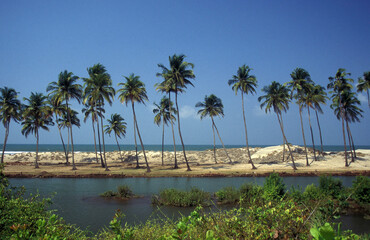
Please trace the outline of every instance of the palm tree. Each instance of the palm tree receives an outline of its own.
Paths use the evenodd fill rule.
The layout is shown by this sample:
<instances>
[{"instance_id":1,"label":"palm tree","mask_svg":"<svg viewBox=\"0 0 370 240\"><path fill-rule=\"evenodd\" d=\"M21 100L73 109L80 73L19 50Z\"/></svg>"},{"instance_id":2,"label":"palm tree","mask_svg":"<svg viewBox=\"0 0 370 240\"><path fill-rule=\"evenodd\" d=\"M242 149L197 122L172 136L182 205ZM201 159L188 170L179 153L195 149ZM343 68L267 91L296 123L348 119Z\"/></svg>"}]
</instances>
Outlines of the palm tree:
<instances>
[{"instance_id":1,"label":"palm tree","mask_svg":"<svg viewBox=\"0 0 370 240\"><path fill-rule=\"evenodd\" d=\"M71 138L69 133L70 131L71 126L70 122L72 122L72 125L77 126L79 129L80 127L80 121L78 117L77 118L78 112L76 111L71 109L70 112L70 116L68 119L67 111L60 116L56 121L59 122L60 127L64 129L65 128L67 128L67 133L68 139L66 153L68 157L69 154L70 140ZM70 117L70 121L69 119Z\"/></svg>"},{"instance_id":2,"label":"palm tree","mask_svg":"<svg viewBox=\"0 0 370 240\"><path fill-rule=\"evenodd\" d=\"M305 69L301 68L296 68L290 75L292 79L290 82L286 83L286 84L291 90L291 96L292 98L295 91L297 93L293 96L297 101L298 106L299 104L299 110L301 126L302 135L305 149L306 162L306 166L309 166L305 136L303 122L302 117L303 99L307 94L308 89L311 85L313 83L311 79L310 75ZM316 160L316 156L315 154L315 158Z\"/></svg>"},{"instance_id":3,"label":"palm tree","mask_svg":"<svg viewBox=\"0 0 370 240\"><path fill-rule=\"evenodd\" d=\"M0 96L0 117L4 126L6 130L1 159L1 164L5 163L4 162L4 155L10 127L10 123L12 119L16 122L18 123L18 122L21 118L21 114L20 112L21 108L21 104L19 100L17 98L17 93L13 88L3 87L5 88L0 88L1 95Z\"/></svg>"},{"instance_id":4,"label":"palm tree","mask_svg":"<svg viewBox=\"0 0 370 240\"><path fill-rule=\"evenodd\" d=\"M186 56L182 54L178 55L174 54L173 57L169 56L169 60L170 68L166 68L163 64L157 64L162 70L162 75L167 82L168 80L168 86L174 87L175 99L176 109L177 113L178 127L179 135L182 145L183 152L185 161L187 166L187 171L191 171L186 155L185 148L181 132L180 121L178 102L177 100L179 91L178 90L179 88L182 89L189 85L194 86L190 80L195 78L193 71L194 65L185 61L184 60Z\"/></svg>"},{"instance_id":5,"label":"palm tree","mask_svg":"<svg viewBox=\"0 0 370 240\"><path fill-rule=\"evenodd\" d=\"M229 80L227 84L232 85L232 89L233 91L234 89L236 96L239 90L241 92L242 106L244 125L246 139L246 143L249 160L252 166L252 169L256 169L256 168L253 163L250 152L249 148L247 130L245 113L244 106L244 94L249 94L249 93L253 95L256 91L255 89L257 86L257 80L255 76L254 75L250 75L250 71L253 70L248 66L244 65L238 68L237 75L233 75L232 79Z\"/></svg>"},{"instance_id":6,"label":"palm tree","mask_svg":"<svg viewBox=\"0 0 370 240\"><path fill-rule=\"evenodd\" d=\"M162 166L164 166L164 162L163 158L164 152L164 125L168 125L168 122L173 120L172 119L176 120L175 116L172 114L176 114L176 110L172 108L173 106L173 102L168 99L170 98L164 97L163 96L159 105L155 103L154 102L155 108L153 109L153 113L156 114L154 118L154 123L158 125L159 126L162 122ZM170 112L170 108L171 110L173 112Z\"/></svg>"},{"instance_id":7,"label":"palm tree","mask_svg":"<svg viewBox=\"0 0 370 240\"><path fill-rule=\"evenodd\" d=\"M321 104L326 104L326 100L328 99L327 95L325 91L325 88L319 85L314 85L311 93L312 95L312 103L313 103L316 116L316 120L317 120L320 138L321 148L321 153L323 156L323 145L321 129L318 116L318 112L323 113L323 111L320 105Z\"/></svg>"},{"instance_id":8,"label":"palm tree","mask_svg":"<svg viewBox=\"0 0 370 240\"><path fill-rule=\"evenodd\" d=\"M164 81L158 84L155 84L156 90L161 92L164 93L168 94L168 98L171 103L171 92L175 92L176 90L179 94L180 93L184 92L184 89L178 86L177 89L173 81L170 77L167 73L168 73L168 69L163 66L163 65L159 64L158 65L160 68L162 65L162 73L157 73L156 75L164 78ZM174 119L170 119L172 133L174 150L174 169L178 169L177 157L176 152L176 144L174 130L173 124L175 119L177 118L172 118ZM178 112L174 109L172 109L173 107L171 104L169 107L169 112Z\"/></svg>"},{"instance_id":9,"label":"palm tree","mask_svg":"<svg viewBox=\"0 0 370 240\"><path fill-rule=\"evenodd\" d=\"M339 106L342 122L342 128L344 145L345 155L345 166L347 167L349 166L347 156L347 151L345 135L345 127L344 123L345 119L345 115L343 107L342 96L345 92L350 91L351 91L352 87L351 82L353 82L354 81L346 76L350 76L350 73L347 73L345 69L341 68L340 67L334 77L329 77L329 83L327 87L328 89L332 89L331 93L332 95L333 104L336 97L339 105Z\"/></svg>"},{"instance_id":10,"label":"palm tree","mask_svg":"<svg viewBox=\"0 0 370 240\"><path fill-rule=\"evenodd\" d=\"M69 161L68 156L63 138L61 131L61 125L60 125L58 117L60 117L67 114L67 109L65 104L63 104L56 99L57 98L49 97L48 101L52 112L53 112L55 116L55 120L57 124L58 129L61 140L65 155L66 159L66 165L69 165ZM68 135L69 137L69 134Z\"/></svg>"},{"instance_id":11,"label":"palm tree","mask_svg":"<svg viewBox=\"0 0 370 240\"><path fill-rule=\"evenodd\" d=\"M71 122L70 115L71 115L69 105L69 100L76 99L79 104L82 96L82 89L81 85L76 83L79 78L78 76L73 75L73 73L66 70L60 73L57 82L52 82L47 86L47 91L51 91L49 94L59 102L66 101L67 115L69 122ZM77 170L74 159L74 147L73 140L72 125L69 130L70 130L71 143L72 151L72 166L73 164L72 170Z\"/></svg>"},{"instance_id":12,"label":"palm tree","mask_svg":"<svg viewBox=\"0 0 370 240\"><path fill-rule=\"evenodd\" d=\"M106 100L111 106L115 94L115 90L112 86L112 81L110 76L107 72L104 66L99 63L87 69L90 78L84 78L85 85L84 98L84 103L90 102L89 103L95 106L95 111L98 112L98 105L102 109L104 109L104 105ZM105 152L105 141L103 131L103 118L104 116L101 110L100 112L100 117L101 123L100 123L102 135L104 162L102 166L104 165L106 171L109 171L106 160ZM101 153L100 135L98 130L99 146Z\"/></svg>"},{"instance_id":13,"label":"palm tree","mask_svg":"<svg viewBox=\"0 0 370 240\"><path fill-rule=\"evenodd\" d=\"M219 138L225 152L231 164L233 162L232 161L227 152L218 130L215 124L214 119L215 116L224 116L222 100L213 94L211 94L208 98L207 94L204 99L204 102L198 102L195 106L195 107L199 107L201 108L198 112L202 120L204 117L210 116L212 121L212 128L216 129ZM215 141L214 142L214 158L216 163L217 163L216 156L215 145ZM215 135L215 134L213 129L213 135L215 140Z\"/></svg>"},{"instance_id":14,"label":"palm tree","mask_svg":"<svg viewBox=\"0 0 370 240\"><path fill-rule=\"evenodd\" d=\"M116 113L111 115L111 119L109 119L107 120L109 124L104 126L105 128L105 133L107 133L110 135L112 131L113 131L115 135L115 139L118 147L121 159L122 163L123 162L123 158L122 155L118 141L117 137L121 138L121 136L125 137L126 131L126 123L124 120L119 114Z\"/></svg>"},{"instance_id":15,"label":"palm tree","mask_svg":"<svg viewBox=\"0 0 370 240\"><path fill-rule=\"evenodd\" d=\"M95 111L95 105L85 104L85 108L82 109L82 114L83 112L85 116L84 119L85 124L87 120L90 115L92 120L92 124L94 139L94 146L96 158L97 163L99 162L97 154L96 139L95 122L97 123L97 128L99 132L98 119L98 117L102 117L102 116L98 114L102 113L106 113L104 112L106 111L98 106L98 111ZM103 160L102 162L102 167L105 167Z\"/></svg>"},{"instance_id":16,"label":"palm tree","mask_svg":"<svg viewBox=\"0 0 370 240\"><path fill-rule=\"evenodd\" d=\"M282 133L284 139L287 144L293 164L293 169L297 171L291 149L287 139L285 135L281 120L283 115L281 115L282 111L286 112L289 108L290 96L289 89L277 82L273 81L270 85L264 87L262 90L266 94L258 98L258 102L264 101L260 104L261 108L265 107L265 112L268 113L273 109L276 114Z\"/></svg>"},{"instance_id":17,"label":"palm tree","mask_svg":"<svg viewBox=\"0 0 370 240\"><path fill-rule=\"evenodd\" d=\"M39 132L40 128L48 131L49 130L48 126L50 126L54 124L51 117L52 113L50 108L47 104L47 97L40 93L33 93L32 91L30 98L25 98L23 99L29 103L25 105L23 113L22 130L22 134L27 137L30 133L34 134L36 138L36 151L35 168L39 168L38 159Z\"/></svg>"},{"instance_id":18,"label":"palm tree","mask_svg":"<svg viewBox=\"0 0 370 240\"><path fill-rule=\"evenodd\" d=\"M342 108L344 112L344 114L346 125L349 144L351 150L352 162L353 162L356 157L355 146L354 148L353 138L350 130L349 123L354 122L360 122L360 117L363 117L362 112L364 111L356 105L360 105L360 101L356 97L355 93L349 91L345 91L341 96ZM340 106L339 97L335 97L333 100L333 104L330 106L334 111L335 116L336 114L337 120L341 118ZM353 154L352 152L353 149Z\"/></svg>"},{"instance_id":19,"label":"palm tree","mask_svg":"<svg viewBox=\"0 0 370 240\"><path fill-rule=\"evenodd\" d=\"M357 92L361 92L366 91L367 93L368 101L368 105L370 109L370 98L369 94L370 84L370 71L366 71L368 72L364 72L363 77L358 79Z\"/></svg>"},{"instance_id":20,"label":"palm tree","mask_svg":"<svg viewBox=\"0 0 370 240\"><path fill-rule=\"evenodd\" d=\"M134 129L135 131L135 127L139 137L139 138L143 152L147 168L147 172L151 171L148 163L143 143L140 133L136 117L134 106L135 102L143 103L145 106L145 101L148 101L147 92L146 94L145 84L139 80L140 78L139 76L135 76L132 72L128 77L124 76L127 82L123 83L119 83L118 86L122 86L122 88L118 90L121 103L126 103L126 107L129 102L131 102L134 120ZM136 153L137 164L137 168L139 167L137 151L136 134L134 130L135 143Z\"/></svg>"}]
</instances>

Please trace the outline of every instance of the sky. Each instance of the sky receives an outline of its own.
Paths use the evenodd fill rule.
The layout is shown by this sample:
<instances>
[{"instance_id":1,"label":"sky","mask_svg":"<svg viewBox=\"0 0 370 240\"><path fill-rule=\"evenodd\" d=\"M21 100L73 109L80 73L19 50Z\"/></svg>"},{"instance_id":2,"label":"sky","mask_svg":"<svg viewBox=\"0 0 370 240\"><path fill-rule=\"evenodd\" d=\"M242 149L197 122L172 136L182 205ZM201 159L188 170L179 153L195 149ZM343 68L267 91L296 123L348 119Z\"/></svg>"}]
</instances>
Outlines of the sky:
<instances>
[{"instance_id":1,"label":"sky","mask_svg":"<svg viewBox=\"0 0 370 240\"><path fill-rule=\"evenodd\" d=\"M137 118L144 144L161 144L161 127L154 124L153 103L160 101L162 94L155 91L154 84L163 81L155 74L161 70L156 66L160 63L169 66L168 57L174 54L186 54L185 60L194 64L194 88L190 87L178 99L180 111L182 133L185 144L213 144L211 120L207 118L201 120L197 115L196 103L204 100L205 95L214 94L223 100L225 117L214 119L224 143L241 145L245 144L241 100L240 94L236 95L227 82L243 64L250 66L258 82L257 93L244 97L249 143L253 145L282 144L282 135L275 115L264 113L257 98L263 94L260 89L274 81L282 83L290 81L290 74L297 66L306 69L316 83L326 87L329 76L334 76L338 68L346 68L355 82L366 71L370 71L370 1L318 0L250 1L242 0L224 1L218 0L206 1L161 1L125 1L77 0L55 1L1 0L0 8L0 86L14 88L22 101L33 92L45 93L48 83L57 81L59 72L67 70L82 78L87 76L87 68L97 63L103 64L112 78L115 89L119 89L118 84L124 82L124 77L134 72L145 84L149 99L145 104L135 104ZM328 101L320 118L324 145L339 145L343 143L341 124L335 117ZM370 145L370 112L365 94L359 94L363 116L360 123L350 124L355 143L359 145ZM295 144L303 144L297 105L292 101L289 111L283 115L284 124L288 141ZM132 108L120 103L116 95L113 105L106 107L106 118L115 113L121 114L127 123L127 134L120 144L134 144ZM82 122L80 129L74 128L74 144L93 144L91 119L86 124ZM21 134L21 125L12 122L8 143L34 144L36 139L31 135L26 138ZM57 126L40 133L40 143L60 144ZM307 143L312 144L309 133L307 109L303 115ZM312 116L312 123L316 144L319 138L316 119ZM165 143L172 144L170 128L166 128ZM71 107L80 112L83 107L74 100ZM115 144L114 136L106 136L106 143ZM4 125L0 125L0 139L5 133Z\"/></svg>"}]
</instances>

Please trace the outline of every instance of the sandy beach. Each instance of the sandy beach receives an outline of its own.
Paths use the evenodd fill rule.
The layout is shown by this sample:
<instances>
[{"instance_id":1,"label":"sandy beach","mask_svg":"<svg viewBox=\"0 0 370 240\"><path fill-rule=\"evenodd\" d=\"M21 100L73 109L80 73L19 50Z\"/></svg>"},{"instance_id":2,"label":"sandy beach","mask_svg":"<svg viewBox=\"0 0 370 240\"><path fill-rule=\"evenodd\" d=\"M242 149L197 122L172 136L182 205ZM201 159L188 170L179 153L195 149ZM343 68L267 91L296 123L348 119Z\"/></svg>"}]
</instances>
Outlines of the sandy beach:
<instances>
[{"instance_id":1,"label":"sandy beach","mask_svg":"<svg viewBox=\"0 0 370 240\"><path fill-rule=\"evenodd\" d=\"M177 152L177 157L180 169L173 169L174 163L174 152L164 152L164 166L160 165L162 160L160 151L146 151L147 158L152 171L148 174L146 171L144 157L141 151L139 154L140 169L136 169L135 151L121 151L123 158L122 160L118 151L106 153L107 163L110 171L106 171L96 160L94 152L75 152L76 171L72 171L72 164L68 165L65 164L65 156L63 152L43 152L39 153L39 160L40 168L34 169L35 152L27 152L12 154L6 154L4 159L5 163L4 174L9 177L167 177L171 176L186 177L243 176L263 176L275 171L283 175L295 175L302 176L327 174L338 175L370 175L370 149L360 149L356 150L357 157L353 163L349 154L348 160L351 166L345 168L344 152L325 152L323 156L318 156L318 161L314 161L313 149L308 149L308 157L310 162L310 166L306 166L306 160L303 147L295 145L291 147L293 152L293 156L298 170L294 171L292 167L292 162L290 158L286 160L289 153L286 147L285 161L282 160L283 156L283 145L260 148L250 148L252 159L258 169L252 170L248 160L247 148L237 148L227 149L229 155L234 164L230 164L228 159L223 149L217 149L216 154L218 164L215 163L213 149L202 151L187 151L187 155L192 171L186 171L186 166L182 152Z\"/></svg>"}]
</instances>

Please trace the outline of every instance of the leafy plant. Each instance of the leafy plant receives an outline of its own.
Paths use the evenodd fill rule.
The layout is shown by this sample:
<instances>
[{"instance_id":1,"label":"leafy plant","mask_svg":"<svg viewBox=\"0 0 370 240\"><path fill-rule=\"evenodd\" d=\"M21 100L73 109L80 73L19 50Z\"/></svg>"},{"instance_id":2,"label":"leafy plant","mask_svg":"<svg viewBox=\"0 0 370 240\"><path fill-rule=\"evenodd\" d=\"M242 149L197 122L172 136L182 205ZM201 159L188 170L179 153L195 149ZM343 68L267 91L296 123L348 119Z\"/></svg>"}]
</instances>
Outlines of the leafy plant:
<instances>
[{"instance_id":1,"label":"leafy plant","mask_svg":"<svg viewBox=\"0 0 370 240\"><path fill-rule=\"evenodd\" d=\"M353 182L352 188L353 190L353 199L360 203L369 204L370 202L370 178L365 176L357 176Z\"/></svg>"},{"instance_id":2,"label":"leafy plant","mask_svg":"<svg viewBox=\"0 0 370 240\"><path fill-rule=\"evenodd\" d=\"M278 173L272 173L266 178L263 187L263 197L268 200L278 199L282 197L285 193L286 187L284 183L282 178L280 177Z\"/></svg>"},{"instance_id":3,"label":"leafy plant","mask_svg":"<svg viewBox=\"0 0 370 240\"><path fill-rule=\"evenodd\" d=\"M343 193L344 187L341 180L337 178L333 178L332 176L320 176L319 181L319 188L322 192L331 196L337 199Z\"/></svg>"},{"instance_id":4,"label":"leafy plant","mask_svg":"<svg viewBox=\"0 0 370 240\"><path fill-rule=\"evenodd\" d=\"M232 187L225 187L215 193L216 196L218 201L225 204L226 203L236 203L239 201L240 197L240 191Z\"/></svg>"}]
</instances>

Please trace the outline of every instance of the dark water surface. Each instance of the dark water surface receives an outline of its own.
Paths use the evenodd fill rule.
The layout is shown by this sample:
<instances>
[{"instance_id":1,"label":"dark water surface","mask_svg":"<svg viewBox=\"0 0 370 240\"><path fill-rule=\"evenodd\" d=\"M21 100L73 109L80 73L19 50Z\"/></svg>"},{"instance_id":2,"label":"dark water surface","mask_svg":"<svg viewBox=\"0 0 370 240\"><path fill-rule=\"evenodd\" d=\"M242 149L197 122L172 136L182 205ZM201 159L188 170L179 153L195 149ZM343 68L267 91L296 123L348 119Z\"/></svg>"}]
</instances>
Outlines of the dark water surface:
<instances>
[{"instance_id":1,"label":"dark water surface","mask_svg":"<svg viewBox=\"0 0 370 240\"><path fill-rule=\"evenodd\" d=\"M119 179L101 178L75 179L64 178L34 179L10 179L11 186L25 186L27 193L38 193L44 197L49 197L56 193L53 199L53 204L51 208L57 210L57 214L64 218L69 223L75 224L83 229L88 228L95 233L104 226L108 226L109 222L113 217L116 210L120 209L126 216L125 220L130 224L144 222L148 219L152 218L161 217L177 218L182 214L187 216L194 208L161 207L160 209L151 205L150 201L153 194L157 194L162 190L166 188L174 188L184 190L188 190L193 187L197 187L205 191L213 193L227 186L232 186L238 188L244 183L254 183L259 185L263 185L265 177L234 177L212 178L172 178L123 178ZM119 185L127 185L133 190L134 194L144 196L140 198L124 201L112 199L106 199L99 197L99 194L109 190L115 191ZM356 216L346 216L341 219L343 223L343 229L352 229L359 233L365 232L370 233L370 221ZM308 185L313 183L317 185L319 177L284 177L284 181L288 189L292 186L298 185L304 189ZM355 177L339 177L343 182L344 186L350 187ZM212 211L217 211L216 207L213 207Z\"/></svg>"}]
</instances>

